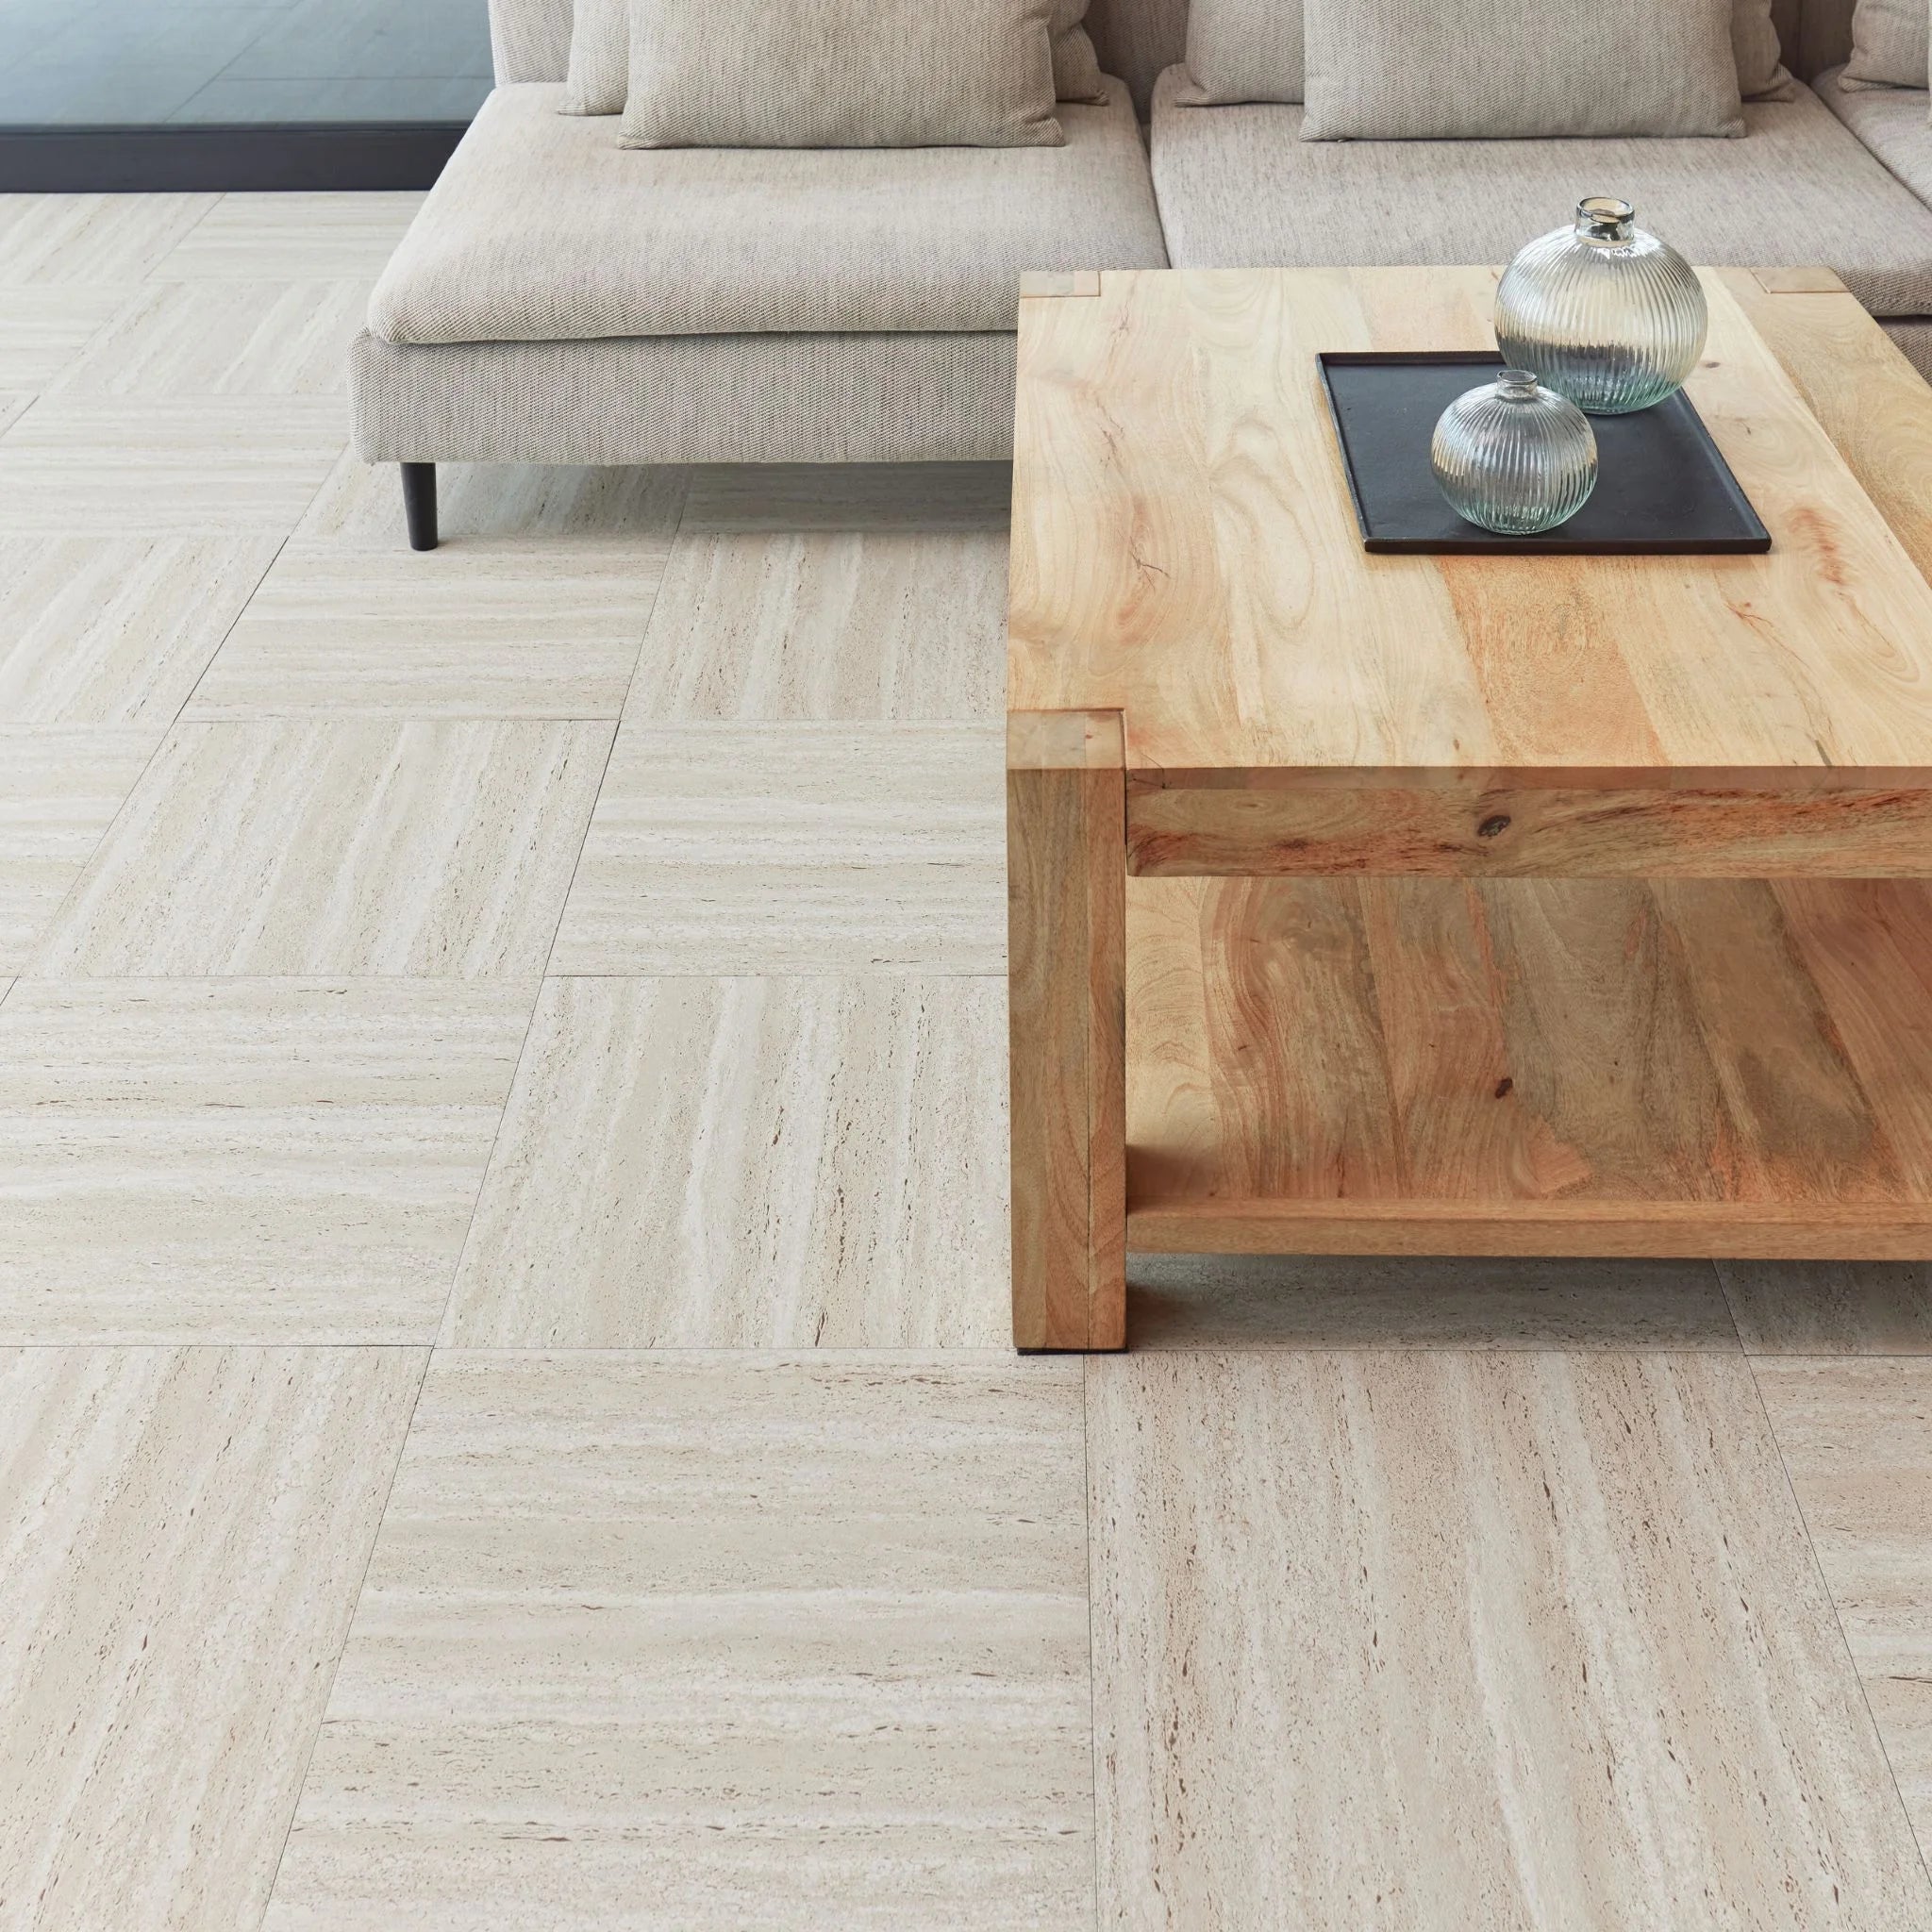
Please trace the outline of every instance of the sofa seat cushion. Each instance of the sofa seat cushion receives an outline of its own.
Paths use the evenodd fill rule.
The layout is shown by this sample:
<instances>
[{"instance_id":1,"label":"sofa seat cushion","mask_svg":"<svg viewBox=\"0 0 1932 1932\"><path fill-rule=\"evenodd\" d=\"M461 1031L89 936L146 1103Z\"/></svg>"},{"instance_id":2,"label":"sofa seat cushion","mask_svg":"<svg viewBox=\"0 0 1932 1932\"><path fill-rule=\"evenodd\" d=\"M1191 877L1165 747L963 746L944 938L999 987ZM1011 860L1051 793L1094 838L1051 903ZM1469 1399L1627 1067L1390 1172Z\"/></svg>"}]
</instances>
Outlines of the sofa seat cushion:
<instances>
[{"instance_id":1,"label":"sofa seat cushion","mask_svg":"<svg viewBox=\"0 0 1932 1932\"><path fill-rule=\"evenodd\" d=\"M1698 263L1721 266L1824 265L1835 269L1873 314L1932 314L1932 212L1893 177L1807 88L1789 101L1745 103L1746 139L1662 138L1322 143L1300 140L1303 108L1288 105L1193 108L1177 104L1185 69L1165 73L1156 90L1152 143L1155 182L1171 258L1177 267L1437 265L1506 261L1525 240L1566 223L1581 194L1614 193L1636 203L1640 220Z\"/></svg>"},{"instance_id":2,"label":"sofa seat cushion","mask_svg":"<svg viewBox=\"0 0 1932 1932\"><path fill-rule=\"evenodd\" d=\"M1841 69L1821 75L1814 85L1828 108L1877 159L1922 199L1932 204L1932 115L1928 115L1928 91L1884 88L1848 89L1840 87Z\"/></svg>"},{"instance_id":3,"label":"sofa seat cushion","mask_svg":"<svg viewBox=\"0 0 1932 1932\"><path fill-rule=\"evenodd\" d=\"M778 332L1013 330L1020 277L1024 271L1167 263L1141 138L1124 86L1109 80L1105 105L1063 105L1064 148L861 150L620 150L609 121L560 115L561 85L533 82L499 88L487 101L379 280L370 307L370 330L388 342L423 344Z\"/></svg>"}]
</instances>

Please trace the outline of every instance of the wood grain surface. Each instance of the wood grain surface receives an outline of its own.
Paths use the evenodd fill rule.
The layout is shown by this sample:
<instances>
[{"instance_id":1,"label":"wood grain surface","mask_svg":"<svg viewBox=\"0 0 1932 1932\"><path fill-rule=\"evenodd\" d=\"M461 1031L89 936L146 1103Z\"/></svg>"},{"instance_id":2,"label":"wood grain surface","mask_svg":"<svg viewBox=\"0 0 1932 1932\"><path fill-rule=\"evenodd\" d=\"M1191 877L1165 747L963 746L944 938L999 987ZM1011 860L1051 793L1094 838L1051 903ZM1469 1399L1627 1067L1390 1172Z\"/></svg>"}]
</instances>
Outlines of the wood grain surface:
<instances>
[{"instance_id":1,"label":"wood grain surface","mask_svg":"<svg viewBox=\"0 0 1932 1932\"><path fill-rule=\"evenodd\" d=\"M1365 557L1315 366L1319 351L1491 346L1491 270L1105 273L1097 297L1024 302L1021 321L1008 702L1011 709L1116 709L1124 713L1129 771L1176 784L1260 767L1274 781L1345 772L1360 784L1467 783L1655 782L1659 772L1739 787L1807 786L1823 771L1860 770L1890 785L1932 781L1932 591L1740 303L1731 279L1708 274L1710 344L1689 387L1700 413L1774 539L1766 556L1696 558ZM1905 367L1846 297L1770 293L1751 282L1761 304L1826 309L1861 363ZM1925 423L1924 385L1904 433Z\"/></svg>"},{"instance_id":2,"label":"wood grain surface","mask_svg":"<svg viewBox=\"0 0 1932 1932\"><path fill-rule=\"evenodd\" d=\"M1192 788L1132 785L1127 795L1128 869L1147 875L1374 874L1445 876L1914 877L1932 870L1932 791L1913 788L1714 791L1689 787L1525 789L1434 786L1385 789L1343 787Z\"/></svg>"},{"instance_id":3,"label":"wood grain surface","mask_svg":"<svg viewBox=\"0 0 1932 1932\"><path fill-rule=\"evenodd\" d=\"M1123 841L1124 815L1120 720L1108 713L1015 714L1008 722L1008 852L1014 1341L1022 1349L1119 1348L1124 1343L1124 958L1126 943Z\"/></svg>"},{"instance_id":4,"label":"wood grain surface","mask_svg":"<svg viewBox=\"0 0 1932 1932\"><path fill-rule=\"evenodd\" d=\"M1136 881L1129 886L1128 1042L1129 1244L1139 1250L1433 1253L1809 1255L1903 1259L1932 1255L1932 890L1921 883L1366 880Z\"/></svg>"}]
</instances>

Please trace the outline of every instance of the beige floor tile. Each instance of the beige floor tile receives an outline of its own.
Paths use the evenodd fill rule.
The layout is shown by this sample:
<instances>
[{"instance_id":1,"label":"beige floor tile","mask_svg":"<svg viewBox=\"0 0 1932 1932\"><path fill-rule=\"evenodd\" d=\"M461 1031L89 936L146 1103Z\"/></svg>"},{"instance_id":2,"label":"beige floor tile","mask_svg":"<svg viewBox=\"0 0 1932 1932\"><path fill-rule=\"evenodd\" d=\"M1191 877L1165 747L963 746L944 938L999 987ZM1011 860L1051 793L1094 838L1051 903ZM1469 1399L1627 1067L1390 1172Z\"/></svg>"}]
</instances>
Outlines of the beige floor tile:
<instances>
[{"instance_id":1,"label":"beige floor tile","mask_svg":"<svg viewBox=\"0 0 1932 1932\"><path fill-rule=\"evenodd\" d=\"M148 724L159 731L172 723L277 552L275 538L206 539L42 537L0 539L0 724Z\"/></svg>"},{"instance_id":2,"label":"beige floor tile","mask_svg":"<svg viewBox=\"0 0 1932 1932\"><path fill-rule=\"evenodd\" d=\"M1011 466L1002 462L898 465L708 465L694 470L686 526L694 532L901 531L1005 531L1011 512Z\"/></svg>"},{"instance_id":3,"label":"beige floor tile","mask_svg":"<svg viewBox=\"0 0 1932 1932\"><path fill-rule=\"evenodd\" d=\"M72 396L346 395L348 348L366 317L370 284L364 281L272 282L152 283L99 335L56 385L59 393Z\"/></svg>"},{"instance_id":4,"label":"beige floor tile","mask_svg":"<svg viewBox=\"0 0 1932 1932\"><path fill-rule=\"evenodd\" d=\"M38 969L53 975L292 974L537 975L543 971L614 728L607 723L274 721L257 724L184 724L171 733L54 925Z\"/></svg>"},{"instance_id":5,"label":"beige floor tile","mask_svg":"<svg viewBox=\"0 0 1932 1932\"><path fill-rule=\"evenodd\" d=\"M1713 1271L1707 1261L1185 1256L1134 1256L1129 1262L1129 1333L1134 1348L1420 1348L1738 1350L1739 1341Z\"/></svg>"},{"instance_id":6,"label":"beige floor tile","mask_svg":"<svg viewBox=\"0 0 1932 1932\"><path fill-rule=\"evenodd\" d=\"M563 919L552 970L566 974L840 973L871 970L1003 974L1005 963L1004 746L999 725L881 724L641 727L627 722L620 731Z\"/></svg>"},{"instance_id":7,"label":"beige floor tile","mask_svg":"<svg viewBox=\"0 0 1932 1932\"><path fill-rule=\"evenodd\" d=\"M1712 1356L1248 1352L1129 1356L1089 1362L1101 1924L1115 1926L1295 1926L1300 1932L1627 1927L1888 1932L1932 1923L1932 1894L1742 1358Z\"/></svg>"},{"instance_id":8,"label":"beige floor tile","mask_svg":"<svg viewBox=\"0 0 1932 1932\"><path fill-rule=\"evenodd\" d=\"M1010 470L1006 465L705 468L695 472L683 526L633 686L629 710L636 720L975 719L1001 716Z\"/></svg>"},{"instance_id":9,"label":"beige floor tile","mask_svg":"<svg viewBox=\"0 0 1932 1932\"><path fill-rule=\"evenodd\" d=\"M598 468L510 464L439 464L440 563L486 547L555 558L561 538L575 553L598 545L660 554L676 528L690 473L672 467ZM351 451L341 458L295 534L298 542L408 553L398 465L367 465Z\"/></svg>"},{"instance_id":10,"label":"beige floor tile","mask_svg":"<svg viewBox=\"0 0 1932 1932\"><path fill-rule=\"evenodd\" d=\"M169 401L43 397L0 441L0 535L60 532L99 537L138 531L189 537L256 531L286 536L307 510L348 439L348 416L341 399L329 397L221 397Z\"/></svg>"},{"instance_id":11,"label":"beige floor tile","mask_svg":"<svg viewBox=\"0 0 1932 1932\"><path fill-rule=\"evenodd\" d=\"M0 389L37 392L57 382L112 318L141 297L141 285L44 284L9 285L0 271Z\"/></svg>"},{"instance_id":12,"label":"beige floor tile","mask_svg":"<svg viewBox=\"0 0 1932 1932\"><path fill-rule=\"evenodd\" d=\"M214 194L41 194L0 195L0 281L11 285L44 282L109 284L141 281L219 202Z\"/></svg>"},{"instance_id":13,"label":"beige floor tile","mask_svg":"<svg viewBox=\"0 0 1932 1932\"><path fill-rule=\"evenodd\" d=\"M554 980L545 984L459 1274L443 1337L464 1346L1004 1347L1010 1340L1006 1185L1005 987L998 979Z\"/></svg>"},{"instance_id":14,"label":"beige floor tile","mask_svg":"<svg viewBox=\"0 0 1932 1932\"><path fill-rule=\"evenodd\" d=\"M20 979L0 1013L0 1339L9 1342L404 1342L430 1341L441 1317L536 993L531 984L438 981L55 982Z\"/></svg>"},{"instance_id":15,"label":"beige floor tile","mask_svg":"<svg viewBox=\"0 0 1932 1932\"><path fill-rule=\"evenodd\" d=\"M991 530L799 531L741 534L686 530L675 547L630 692L628 715L637 720L989 719L1003 716L1007 538L1002 527Z\"/></svg>"},{"instance_id":16,"label":"beige floor tile","mask_svg":"<svg viewBox=\"0 0 1932 1932\"><path fill-rule=\"evenodd\" d=\"M259 1924L426 1357L418 1350L33 1349L0 1355L0 1692L7 1728L0 1759L0 1914L16 1932L201 1932Z\"/></svg>"},{"instance_id":17,"label":"beige floor tile","mask_svg":"<svg viewBox=\"0 0 1932 1932\"><path fill-rule=\"evenodd\" d=\"M1838 1614L1922 1846L1932 1857L1932 1362L1910 1360L1814 1361L1757 1361L1754 1371Z\"/></svg>"},{"instance_id":18,"label":"beige floor tile","mask_svg":"<svg viewBox=\"0 0 1932 1932\"><path fill-rule=\"evenodd\" d=\"M1070 1927L1091 1923L1092 1865L1085 1542L1077 1367L988 1360L438 1354L425 1384L273 1897L273 1931L528 1926L566 1932L609 1927Z\"/></svg>"},{"instance_id":19,"label":"beige floor tile","mask_svg":"<svg viewBox=\"0 0 1932 1932\"><path fill-rule=\"evenodd\" d=\"M421 192L301 192L227 193L152 270L155 280L374 280L382 271L425 198Z\"/></svg>"},{"instance_id":20,"label":"beige floor tile","mask_svg":"<svg viewBox=\"0 0 1932 1932\"><path fill-rule=\"evenodd\" d=\"M0 974L22 971L152 758L161 735L155 729L80 727L0 728Z\"/></svg>"},{"instance_id":21,"label":"beige floor tile","mask_svg":"<svg viewBox=\"0 0 1932 1932\"><path fill-rule=\"evenodd\" d=\"M291 544L283 552L195 692L191 717L236 718L316 712L530 717L615 718L621 710L657 591L666 543L580 550L560 542L549 548L452 550L424 558L406 549L353 553L328 545Z\"/></svg>"},{"instance_id":22,"label":"beige floor tile","mask_svg":"<svg viewBox=\"0 0 1932 1932\"><path fill-rule=\"evenodd\" d=\"M1932 1266L1924 1263L1757 1262L1724 1261L1716 1264L1745 1350L1753 1355L1932 1355Z\"/></svg>"}]
</instances>

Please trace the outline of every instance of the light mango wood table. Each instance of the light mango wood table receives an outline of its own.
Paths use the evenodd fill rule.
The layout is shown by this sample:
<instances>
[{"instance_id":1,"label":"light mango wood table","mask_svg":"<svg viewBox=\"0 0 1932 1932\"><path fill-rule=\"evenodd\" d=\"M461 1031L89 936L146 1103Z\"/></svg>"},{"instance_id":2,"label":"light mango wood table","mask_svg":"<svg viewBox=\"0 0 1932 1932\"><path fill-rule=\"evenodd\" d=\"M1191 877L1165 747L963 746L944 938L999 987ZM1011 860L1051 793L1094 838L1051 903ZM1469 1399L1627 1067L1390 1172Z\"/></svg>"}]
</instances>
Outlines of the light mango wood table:
<instances>
[{"instance_id":1,"label":"light mango wood table","mask_svg":"<svg viewBox=\"0 0 1932 1932\"><path fill-rule=\"evenodd\" d=\"M1828 272L1709 272L1712 333L1690 392L1774 540L1769 555L1698 558L1368 557L1362 552L1314 361L1319 350L1491 347L1491 270L1081 274L1029 281L1022 308L1010 606L1008 768L1015 1338L1024 1349L1123 1346L1126 1251L1913 1257L1932 1257L1932 393Z\"/></svg>"}]
</instances>

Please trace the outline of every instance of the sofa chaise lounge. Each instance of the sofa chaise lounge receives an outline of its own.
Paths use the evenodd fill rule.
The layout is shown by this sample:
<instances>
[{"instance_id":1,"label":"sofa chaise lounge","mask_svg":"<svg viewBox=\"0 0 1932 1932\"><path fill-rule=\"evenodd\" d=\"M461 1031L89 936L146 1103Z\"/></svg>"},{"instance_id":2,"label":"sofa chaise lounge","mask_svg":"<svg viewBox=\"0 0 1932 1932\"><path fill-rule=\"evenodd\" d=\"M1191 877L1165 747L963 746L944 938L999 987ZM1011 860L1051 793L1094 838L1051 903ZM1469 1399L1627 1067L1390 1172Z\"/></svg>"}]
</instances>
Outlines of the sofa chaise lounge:
<instances>
[{"instance_id":1,"label":"sofa chaise lounge","mask_svg":"<svg viewBox=\"0 0 1932 1932\"><path fill-rule=\"evenodd\" d=\"M1622 193L1691 258L1718 265L1833 267L1924 372L1932 370L1932 139L1923 90L1840 91L1854 0L1777 0L1778 33L1800 84L1790 101L1748 102L1746 139L1303 142L1300 107L1182 105L1188 0L1092 0L1088 22L1110 82L1103 105L1059 105L1065 147L805 150L620 150L606 121L559 115L573 0L490 0L497 85L380 280L350 365L356 444L366 460L403 464L412 543L435 543L434 463L449 459L596 464L959 460L1010 455L1017 291L1023 272L1085 269L1497 261L1591 191Z\"/></svg>"}]
</instances>

